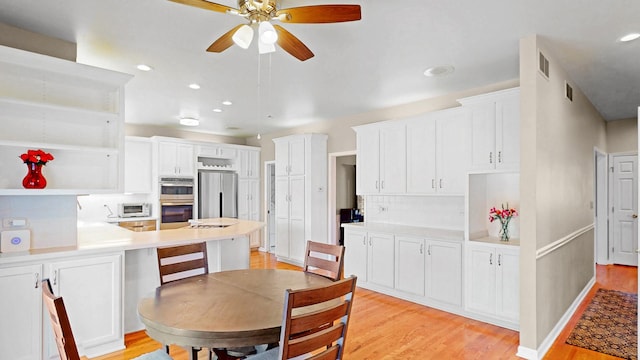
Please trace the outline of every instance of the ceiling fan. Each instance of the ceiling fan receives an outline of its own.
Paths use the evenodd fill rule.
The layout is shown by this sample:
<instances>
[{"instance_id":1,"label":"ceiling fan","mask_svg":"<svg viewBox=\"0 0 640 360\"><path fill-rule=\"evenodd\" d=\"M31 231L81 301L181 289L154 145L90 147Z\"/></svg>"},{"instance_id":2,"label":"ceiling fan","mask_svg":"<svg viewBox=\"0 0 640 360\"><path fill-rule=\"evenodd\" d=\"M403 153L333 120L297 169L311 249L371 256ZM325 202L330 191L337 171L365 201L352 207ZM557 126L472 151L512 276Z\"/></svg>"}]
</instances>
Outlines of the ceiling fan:
<instances>
[{"instance_id":1,"label":"ceiling fan","mask_svg":"<svg viewBox=\"0 0 640 360\"><path fill-rule=\"evenodd\" d=\"M361 10L360 5L314 5L282 9L278 9L276 0L238 0L238 9L204 0L169 0L171 1L208 10L240 16L248 20L248 24L241 24L233 28L223 35L210 45L207 51L220 53L235 44L245 49L249 47L253 38L255 24L258 28L259 53L263 54L275 51L275 43L294 57L302 61L308 60L314 56L313 52L300 40L281 26L271 24L272 19L285 23L331 23L361 20Z\"/></svg>"}]
</instances>

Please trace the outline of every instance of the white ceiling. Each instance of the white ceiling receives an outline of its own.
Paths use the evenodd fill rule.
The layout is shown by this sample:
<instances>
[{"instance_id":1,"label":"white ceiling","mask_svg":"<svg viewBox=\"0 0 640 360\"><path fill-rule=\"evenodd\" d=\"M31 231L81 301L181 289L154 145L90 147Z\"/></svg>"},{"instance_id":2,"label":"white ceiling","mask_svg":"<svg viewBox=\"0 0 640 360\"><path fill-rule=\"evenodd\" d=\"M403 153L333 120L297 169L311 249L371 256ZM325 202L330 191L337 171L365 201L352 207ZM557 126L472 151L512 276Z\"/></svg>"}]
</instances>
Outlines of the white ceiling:
<instances>
[{"instance_id":1,"label":"white ceiling","mask_svg":"<svg viewBox=\"0 0 640 360\"><path fill-rule=\"evenodd\" d=\"M78 62L135 74L126 89L126 122L178 127L178 117L197 117L202 125L192 130L232 136L247 136L360 113L517 78L519 39L537 33L552 42L555 57L559 59L575 85L583 90L606 120L636 117L640 99L640 40L623 44L616 39L630 32L640 32L640 0L603 0L459 0L447 1L425 0L386 1L378 0L281 0L281 8L320 4L361 4L362 21L334 24L281 24L315 52L314 58L302 63L279 48L274 54L258 56L256 44L245 51L235 46L220 54L204 51L213 41L243 20L237 17L161 0L0 0L0 22L78 43ZM456 71L447 77L429 78L422 75L427 67L452 64ZM134 67L141 62L154 67L152 72L141 72ZM237 7L234 0L218 0L220 4ZM191 83L201 84L201 90L191 90L186 86ZM223 106L221 102L228 99L234 102L233 106ZM212 108L223 108L223 113L213 113Z\"/></svg>"}]
</instances>

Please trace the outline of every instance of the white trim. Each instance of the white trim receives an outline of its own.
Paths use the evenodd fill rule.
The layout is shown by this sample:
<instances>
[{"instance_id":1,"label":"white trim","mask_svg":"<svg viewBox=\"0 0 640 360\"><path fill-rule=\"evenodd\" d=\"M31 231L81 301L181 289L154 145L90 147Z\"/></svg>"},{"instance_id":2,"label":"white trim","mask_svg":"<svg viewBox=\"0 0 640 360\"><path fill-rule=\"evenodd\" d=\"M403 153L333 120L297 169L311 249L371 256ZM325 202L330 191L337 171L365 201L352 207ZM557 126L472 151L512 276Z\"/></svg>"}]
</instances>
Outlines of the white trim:
<instances>
[{"instance_id":1,"label":"white trim","mask_svg":"<svg viewBox=\"0 0 640 360\"><path fill-rule=\"evenodd\" d=\"M574 314L591 289L595 284L596 280L594 275L576 298L571 305L560 319L552 330L540 345L536 351L537 359L542 359L551 347L564 328L566 327L571 318Z\"/></svg>"},{"instance_id":2,"label":"white trim","mask_svg":"<svg viewBox=\"0 0 640 360\"><path fill-rule=\"evenodd\" d=\"M270 165L275 165L275 160L268 161L264 161L263 164L264 169L263 176L263 207L264 221L266 225L263 227L262 232L263 236L262 237L263 240L258 250L269 253L270 248L268 245L269 241L269 221L268 217L269 203L269 199L270 189L269 191L270 180L266 178L269 174L268 170Z\"/></svg>"},{"instance_id":3,"label":"white trim","mask_svg":"<svg viewBox=\"0 0 640 360\"><path fill-rule=\"evenodd\" d=\"M532 360L534 359L538 359L538 353L536 350L532 349L522 346L518 346L518 350L516 354L516 356L526 359Z\"/></svg>"},{"instance_id":4,"label":"white trim","mask_svg":"<svg viewBox=\"0 0 640 360\"><path fill-rule=\"evenodd\" d=\"M541 258L556 250L574 240L583 234L590 230L594 229L594 224L592 223L560 239L556 240L556 241L541 248L536 251L536 260Z\"/></svg>"}]
</instances>

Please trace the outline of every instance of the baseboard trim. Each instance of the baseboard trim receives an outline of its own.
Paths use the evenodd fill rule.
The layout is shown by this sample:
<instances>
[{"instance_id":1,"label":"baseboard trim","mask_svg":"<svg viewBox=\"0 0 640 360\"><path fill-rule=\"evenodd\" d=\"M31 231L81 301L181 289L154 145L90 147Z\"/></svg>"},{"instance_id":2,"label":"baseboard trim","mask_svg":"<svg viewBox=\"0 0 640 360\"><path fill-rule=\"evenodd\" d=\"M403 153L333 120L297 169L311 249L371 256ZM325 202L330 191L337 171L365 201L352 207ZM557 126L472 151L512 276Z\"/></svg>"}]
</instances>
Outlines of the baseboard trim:
<instances>
[{"instance_id":1,"label":"baseboard trim","mask_svg":"<svg viewBox=\"0 0 640 360\"><path fill-rule=\"evenodd\" d=\"M576 298L551 331L536 350L521 346L518 347L517 356L531 360L539 360L543 358L549 350L576 311L579 306L585 298L596 282L595 275L587 284Z\"/></svg>"}]
</instances>

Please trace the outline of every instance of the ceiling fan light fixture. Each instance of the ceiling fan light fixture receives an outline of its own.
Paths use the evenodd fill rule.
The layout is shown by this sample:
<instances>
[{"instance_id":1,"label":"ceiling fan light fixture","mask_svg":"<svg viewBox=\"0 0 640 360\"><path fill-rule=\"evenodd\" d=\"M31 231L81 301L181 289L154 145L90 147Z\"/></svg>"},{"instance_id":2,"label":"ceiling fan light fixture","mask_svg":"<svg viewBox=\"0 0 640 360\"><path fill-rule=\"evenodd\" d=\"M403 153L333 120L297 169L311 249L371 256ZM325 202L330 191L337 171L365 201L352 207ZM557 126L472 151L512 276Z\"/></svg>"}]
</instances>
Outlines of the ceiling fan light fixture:
<instances>
[{"instance_id":1,"label":"ceiling fan light fixture","mask_svg":"<svg viewBox=\"0 0 640 360\"><path fill-rule=\"evenodd\" d=\"M199 120L194 118L181 118L180 120L180 124L186 126L198 126L199 124Z\"/></svg>"},{"instance_id":2,"label":"ceiling fan light fixture","mask_svg":"<svg viewBox=\"0 0 640 360\"><path fill-rule=\"evenodd\" d=\"M232 37L233 42L240 47L244 49L248 49L253 39L254 31L250 26L245 24L236 31Z\"/></svg>"},{"instance_id":3,"label":"ceiling fan light fixture","mask_svg":"<svg viewBox=\"0 0 640 360\"><path fill-rule=\"evenodd\" d=\"M275 46L274 44L264 43L264 42L260 40L258 46L259 44L259 54L266 54L275 52Z\"/></svg>"},{"instance_id":4,"label":"ceiling fan light fixture","mask_svg":"<svg viewBox=\"0 0 640 360\"><path fill-rule=\"evenodd\" d=\"M278 39L278 35L275 29L272 24L268 21L262 21L259 25L259 38L262 43L273 45Z\"/></svg>"}]
</instances>

